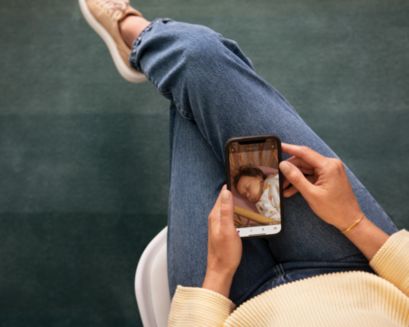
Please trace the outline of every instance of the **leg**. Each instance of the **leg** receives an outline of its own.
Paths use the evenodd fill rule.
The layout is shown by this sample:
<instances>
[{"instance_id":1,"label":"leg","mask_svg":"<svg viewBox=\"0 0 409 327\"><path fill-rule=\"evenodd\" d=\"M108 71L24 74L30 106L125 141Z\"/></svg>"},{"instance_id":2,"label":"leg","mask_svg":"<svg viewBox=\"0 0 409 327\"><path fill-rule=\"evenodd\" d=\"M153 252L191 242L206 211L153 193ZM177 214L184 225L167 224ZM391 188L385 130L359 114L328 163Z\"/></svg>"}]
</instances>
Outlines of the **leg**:
<instances>
[{"instance_id":1,"label":"leg","mask_svg":"<svg viewBox=\"0 0 409 327\"><path fill-rule=\"evenodd\" d=\"M171 100L180 115L194 124L210 149L221 170L224 170L224 143L230 137L244 135L277 134L284 142L307 145L324 155L331 157L337 157L335 153L315 134L282 96L259 76L252 68L251 63L240 50L235 42L226 38L204 26L176 22L168 19L160 19L154 21L136 41L133 48L131 60L134 67L145 73L163 95ZM356 247L339 232L316 217L300 195L285 200L284 230L280 235L268 240L271 251L276 261L284 264L304 266L328 265L335 264L347 268L354 267L358 264L367 267L366 260ZM350 170L346 167L354 191L365 214L388 234L397 230L396 226ZM210 202L202 213L202 220L206 217L213 203ZM213 188L213 198L219 190ZM212 186L221 186L220 181ZM184 211L183 215L190 215Z\"/></svg>"},{"instance_id":2,"label":"leg","mask_svg":"<svg viewBox=\"0 0 409 327\"><path fill-rule=\"evenodd\" d=\"M168 220L168 265L170 289L172 296L177 284L188 286L201 286L205 274L207 255L207 216L214 203L225 178L223 166L216 160L210 147L200 133L193 121L182 118L172 103L170 111L170 125L171 157L169 203ZM243 241L243 255L241 264L235 276L236 285L241 286L232 288L230 296L235 303L240 303L270 278L274 268L274 260L271 254L266 240L256 239Z\"/></svg>"},{"instance_id":3,"label":"leg","mask_svg":"<svg viewBox=\"0 0 409 327\"><path fill-rule=\"evenodd\" d=\"M127 31L124 19L131 19L142 15L129 7L127 0L116 0L101 2L90 0L79 0L81 9L88 22L107 44L118 70L124 78L134 82L140 81L140 75L130 68L124 59L129 52L129 42L143 29L132 48L131 62L134 68L143 72L155 85L162 94L171 100L173 110L178 112L179 121L196 127L202 138L190 138L195 134L183 133L190 129L174 128L174 140L182 138L172 152L173 157L171 180L169 246L175 267L169 266L170 274L174 276L173 284L186 280L190 269L178 271L186 253L192 253L191 261L199 265L192 273L196 276L192 282L198 284L197 271L203 271L204 261L193 261L206 253L205 243L207 227L199 222L190 226L198 228L197 235L203 235L172 250L172 242L189 237L193 229L183 229L184 224L179 221L190 223L188 216L191 220L206 218L220 187L224 169L224 142L232 136L266 134L275 134L287 143L306 144L326 156L337 156L305 123L285 99L253 70L250 60L242 53L236 43L203 26L176 22L169 19L160 19L147 26L147 21L141 20L129 35L122 33ZM233 282L232 293L236 294L249 284L241 277L253 278L252 267L269 255L265 251L267 243L276 262L271 258L272 269L282 273L285 268L327 266L339 265L344 269L355 268L359 265L368 268L365 259L349 241L330 226L318 220L299 195L285 201L284 229L280 235L267 241L245 241L250 254L248 262L246 253ZM346 167L354 190L364 212L380 227L389 234L397 230L386 214L350 170ZM202 164L189 175L178 173L183 165L184 152L180 148L185 145L182 141L189 142L192 149L196 149L196 145L206 144L208 156L203 158L210 167L219 166L215 171L201 170ZM205 176L196 183L185 181L191 192L182 187L182 179L192 178L198 170ZM263 244L259 253L251 244ZM254 253L258 253L255 263L251 262ZM192 200L193 205L182 203L187 199ZM195 241L202 246L194 247ZM264 268L255 271L258 275Z\"/></svg>"},{"instance_id":4,"label":"leg","mask_svg":"<svg viewBox=\"0 0 409 327\"><path fill-rule=\"evenodd\" d=\"M193 121L184 119L181 115L177 114L176 106L171 101L171 138L171 187L169 201L169 218L168 263L171 295L177 284L200 286L203 280L207 254L207 215L213 205L217 191L224 179L223 170L214 156L211 149L199 132ZM149 24L139 12L129 6L127 0L112 0L103 2L91 0L79 0L81 9L87 21L102 38L106 43L118 70L123 77L129 81L137 83L146 77L137 72L129 66L128 59L131 43ZM239 303L267 280L271 273L274 262L266 240L249 240L244 242L242 263L235 276L236 282L241 287L233 287L231 295L235 302Z\"/></svg>"}]
</instances>

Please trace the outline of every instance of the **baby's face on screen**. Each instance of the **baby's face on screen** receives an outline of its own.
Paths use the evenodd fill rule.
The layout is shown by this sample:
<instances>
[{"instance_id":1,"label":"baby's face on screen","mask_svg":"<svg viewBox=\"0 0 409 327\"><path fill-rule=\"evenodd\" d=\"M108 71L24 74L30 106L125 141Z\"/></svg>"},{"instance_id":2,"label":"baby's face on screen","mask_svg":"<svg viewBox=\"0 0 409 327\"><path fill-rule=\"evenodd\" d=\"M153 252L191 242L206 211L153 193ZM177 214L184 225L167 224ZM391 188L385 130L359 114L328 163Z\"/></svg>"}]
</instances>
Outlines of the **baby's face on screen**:
<instances>
[{"instance_id":1,"label":"baby's face on screen","mask_svg":"<svg viewBox=\"0 0 409 327\"><path fill-rule=\"evenodd\" d=\"M237 185L237 190L241 196L245 197L248 200L253 203L254 203L258 202L262 194L263 188L263 179L259 176L241 176Z\"/></svg>"}]
</instances>

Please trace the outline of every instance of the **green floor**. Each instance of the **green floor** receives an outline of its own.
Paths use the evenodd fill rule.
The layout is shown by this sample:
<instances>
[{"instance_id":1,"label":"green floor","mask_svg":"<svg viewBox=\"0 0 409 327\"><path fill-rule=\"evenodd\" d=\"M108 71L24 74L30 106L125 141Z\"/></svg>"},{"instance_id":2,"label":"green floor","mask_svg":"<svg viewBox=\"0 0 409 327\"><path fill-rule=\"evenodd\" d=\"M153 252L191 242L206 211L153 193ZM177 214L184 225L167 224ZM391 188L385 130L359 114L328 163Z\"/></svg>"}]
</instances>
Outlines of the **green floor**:
<instances>
[{"instance_id":1,"label":"green floor","mask_svg":"<svg viewBox=\"0 0 409 327\"><path fill-rule=\"evenodd\" d=\"M82 19L76 1L17 0L0 2L0 182L0 280L1 326L140 326L133 288L134 273L140 254L151 238L166 224L169 168L168 105L150 84L130 85L119 77L103 44ZM254 62L257 71L283 93L315 131L341 156L400 227L409 229L409 1L341 1L299 0L265 1L164 1L152 0L141 3L140 8L148 18L163 16L209 26L237 41Z\"/></svg>"}]
</instances>

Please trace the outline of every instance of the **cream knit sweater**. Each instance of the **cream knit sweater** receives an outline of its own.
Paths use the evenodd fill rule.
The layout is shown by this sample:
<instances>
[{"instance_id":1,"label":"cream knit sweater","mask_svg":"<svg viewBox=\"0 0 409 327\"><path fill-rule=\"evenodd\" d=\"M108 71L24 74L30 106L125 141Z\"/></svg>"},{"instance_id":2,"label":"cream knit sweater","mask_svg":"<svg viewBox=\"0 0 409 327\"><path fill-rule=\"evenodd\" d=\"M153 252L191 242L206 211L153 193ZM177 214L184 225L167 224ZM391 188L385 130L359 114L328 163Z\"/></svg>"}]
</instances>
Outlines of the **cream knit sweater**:
<instances>
[{"instance_id":1,"label":"cream knit sweater","mask_svg":"<svg viewBox=\"0 0 409 327\"><path fill-rule=\"evenodd\" d=\"M393 326L409 326L409 232L404 229L391 235L381 248L376 253L369 263L378 275L356 271L331 273L307 278L289 283L276 287L248 300L236 308L233 302L227 298L215 292L197 287L185 287L178 285L176 292L171 304L171 310L169 316L169 326L254 326L258 327L267 326L285 327L316 326L378 327Z\"/></svg>"}]
</instances>

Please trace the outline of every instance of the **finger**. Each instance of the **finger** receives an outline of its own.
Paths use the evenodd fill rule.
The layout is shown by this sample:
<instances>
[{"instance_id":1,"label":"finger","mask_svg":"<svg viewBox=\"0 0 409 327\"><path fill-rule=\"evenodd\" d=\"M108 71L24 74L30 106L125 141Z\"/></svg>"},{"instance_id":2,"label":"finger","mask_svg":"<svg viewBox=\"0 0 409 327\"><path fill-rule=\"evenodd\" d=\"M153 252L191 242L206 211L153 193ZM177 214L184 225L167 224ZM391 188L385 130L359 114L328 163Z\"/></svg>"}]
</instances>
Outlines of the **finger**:
<instances>
[{"instance_id":1,"label":"finger","mask_svg":"<svg viewBox=\"0 0 409 327\"><path fill-rule=\"evenodd\" d=\"M217 197L214 205L209 214L209 216L218 216L219 210L220 212L221 195L222 191L227 188L226 184L224 184L221 189Z\"/></svg>"},{"instance_id":2,"label":"finger","mask_svg":"<svg viewBox=\"0 0 409 327\"><path fill-rule=\"evenodd\" d=\"M304 197L308 197L311 191L315 186L309 182L305 176L303 174L296 166L291 163L287 161L282 161L279 165L279 167L282 172L291 184L300 192L301 192Z\"/></svg>"},{"instance_id":3,"label":"finger","mask_svg":"<svg viewBox=\"0 0 409 327\"><path fill-rule=\"evenodd\" d=\"M284 191L283 192L284 197L290 197L299 192L295 187L286 180L288 184L288 187L286 188L283 187ZM307 179L308 180L313 184L316 182L317 178L315 175L309 175L305 176Z\"/></svg>"},{"instance_id":4,"label":"finger","mask_svg":"<svg viewBox=\"0 0 409 327\"><path fill-rule=\"evenodd\" d=\"M208 232L209 238L212 233L216 231L218 226L220 222L220 214L221 196L221 192L228 187L224 184L215 202L215 203L208 216Z\"/></svg>"},{"instance_id":5,"label":"finger","mask_svg":"<svg viewBox=\"0 0 409 327\"><path fill-rule=\"evenodd\" d=\"M234 217L233 202L233 198L231 192L226 188L222 190L220 198L220 224L225 226L234 227Z\"/></svg>"},{"instance_id":6,"label":"finger","mask_svg":"<svg viewBox=\"0 0 409 327\"><path fill-rule=\"evenodd\" d=\"M317 152L306 146L295 145L293 144L282 143L282 151L295 156L302 159L308 164L314 168L321 168L327 158L327 157L323 156Z\"/></svg>"},{"instance_id":7,"label":"finger","mask_svg":"<svg viewBox=\"0 0 409 327\"><path fill-rule=\"evenodd\" d=\"M303 171L304 176L310 181L314 184L317 178L313 173L305 172ZM288 180L288 179L284 177L283 182L283 191L291 186L291 184Z\"/></svg>"},{"instance_id":8,"label":"finger","mask_svg":"<svg viewBox=\"0 0 409 327\"><path fill-rule=\"evenodd\" d=\"M313 175L307 175L306 177L312 184L316 184L315 183L317 179L317 176Z\"/></svg>"},{"instance_id":9,"label":"finger","mask_svg":"<svg viewBox=\"0 0 409 327\"><path fill-rule=\"evenodd\" d=\"M290 187L283 192L284 197L290 197L294 195L299 192L294 186L292 186Z\"/></svg>"},{"instance_id":10,"label":"finger","mask_svg":"<svg viewBox=\"0 0 409 327\"><path fill-rule=\"evenodd\" d=\"M314 171L314 167L313 167L307 163L302 159L294 156L286 160L289 161L299 168L299 169L305 173L313 173Z\"/></svg>"}]
</instances>

